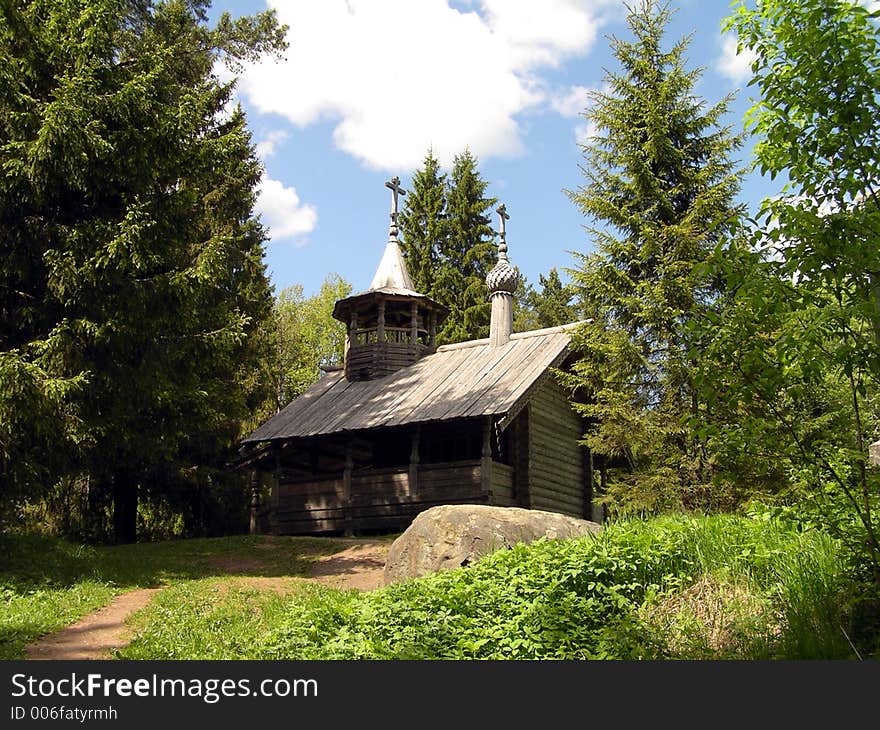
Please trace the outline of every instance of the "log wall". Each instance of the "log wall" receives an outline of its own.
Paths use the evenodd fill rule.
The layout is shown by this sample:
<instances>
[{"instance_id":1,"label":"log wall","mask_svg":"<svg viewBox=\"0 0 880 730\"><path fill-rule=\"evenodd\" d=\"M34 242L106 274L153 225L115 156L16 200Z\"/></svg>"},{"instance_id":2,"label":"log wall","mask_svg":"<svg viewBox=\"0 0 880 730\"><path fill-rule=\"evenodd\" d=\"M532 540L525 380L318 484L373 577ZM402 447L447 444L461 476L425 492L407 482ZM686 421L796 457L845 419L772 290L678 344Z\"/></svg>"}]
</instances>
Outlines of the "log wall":
<instances>
[{"instance_id":1,"label":"log wall","mask_svg":"<svg viewBox=\"0 0 880 730\"><path fill-rule=\"evenodd\" d=\"M405 528L419 512L440 504L465 503L485 503L488 495L481 488L480 460L420 466L415 487L411 488L408 467L385 469L369 469L353 472L350 481L350 500L346 500L347 486L343 476L307 481L282 481L277 488L277 498L271 514L271 529L274 534L313 534L352 531L389 530Z\"/></svg>"},{"instance_id":2,"label":"log wall","mask_svg":"<svg viewBox=\"0 0 880 730\"><path fill-rule=\"evenodd\" d=\"M579 517L590 516L592 497L589 471L585 468L588 452L577 443L583 434L582 419L571 407L563 390L553 378L549 377L543 382L530 399L527 407L529 448L528 472L529 500L531 508L560 512Z\"/></svg>"}]
</instances>

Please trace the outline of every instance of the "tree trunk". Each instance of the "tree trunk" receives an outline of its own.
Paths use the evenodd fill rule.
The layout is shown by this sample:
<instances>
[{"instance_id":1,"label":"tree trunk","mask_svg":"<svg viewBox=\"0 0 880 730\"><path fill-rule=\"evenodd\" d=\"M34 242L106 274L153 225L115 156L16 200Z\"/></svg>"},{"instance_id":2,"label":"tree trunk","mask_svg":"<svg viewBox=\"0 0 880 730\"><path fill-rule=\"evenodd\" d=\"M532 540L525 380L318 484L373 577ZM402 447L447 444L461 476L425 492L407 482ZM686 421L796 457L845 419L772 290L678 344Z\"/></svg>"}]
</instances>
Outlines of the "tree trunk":
<instances>
[{"instance_id":1,"label":"tree trunk","mask_svg":"<svg viewBox=\"0 0 880 730\"><path fill-rule=\"evenodd\" d=\"M113 488L114 508L113 512L114 528L114 539L117 544L135 543L136 539L137 495L137 484L130 474L124 471L119 471L113 477Z\"/></svg>"}]
</instances>

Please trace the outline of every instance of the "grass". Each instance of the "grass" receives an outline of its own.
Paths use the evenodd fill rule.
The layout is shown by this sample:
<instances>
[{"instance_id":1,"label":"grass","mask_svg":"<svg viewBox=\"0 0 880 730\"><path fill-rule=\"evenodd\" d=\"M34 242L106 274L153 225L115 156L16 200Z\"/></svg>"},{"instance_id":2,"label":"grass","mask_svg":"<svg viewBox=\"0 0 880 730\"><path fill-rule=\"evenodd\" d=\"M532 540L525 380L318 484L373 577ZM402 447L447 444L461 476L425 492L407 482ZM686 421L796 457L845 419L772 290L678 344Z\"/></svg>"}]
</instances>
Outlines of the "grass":
<instances>
[{"instance_id":1,"label":"grass","mask_svg":"<svg viewBox=\"0 0 880 730\"><path fill-rule=\"evenodd\" d=\"M438 573L368 593L340 591L293 580L284 583L283 592L258 590L246 575L283 576L302 574L316 555L336 550L332 541L297 538L229 538L107 548L79 548L60 542L19 538L6 552L15 566L0 576L7 601L0 628L5 656L18 656L25 641L70 621L130 586L170 585L132 620L135 639L116 656L131 659L837 659L871 655L877 647L853 646L851 570L838 543L817 530L804 531L777 519L721 516L631 520L609 526L601 535L570 541L545 541L496 553L465 569Z\"/></svg>"},{"instance_id":2,"label":"grass","mask_svg":"<svg viewBox=\"0 0 880 730\"><path fill-rule=\"evenodd\" d=\"M497 553L466 569L435 574L365 594L307 586L285 596L223 591L213 580L185 584L168 591L140 616L137 638L118 655L133 659L196 658L253 659L641 659L672 658L691 659L850 658L855 652L848 639L848 568L837 544L820 532L803 532L771 520L719 516L706 518L670 518L614 524L601 535L573 541L549 541Z\"/></svg>"},{"instance_id":3,"label":"grass","mask_svg":"<svg viewBox=\"0 0 880 730\"><path fill-rule=\"evenodd\" d=\"M12 534L0 536L0 646L0 659L22 658L25 645L42 635L58 630L106 604L118 593L136 588L169 585L216 576L274 576L303 575L318 556L340 550L345 543L328 539L245 536L171 541L158 543L103 547L75 545L59 539L33 535Z\"/></svg>"}]
</instances>

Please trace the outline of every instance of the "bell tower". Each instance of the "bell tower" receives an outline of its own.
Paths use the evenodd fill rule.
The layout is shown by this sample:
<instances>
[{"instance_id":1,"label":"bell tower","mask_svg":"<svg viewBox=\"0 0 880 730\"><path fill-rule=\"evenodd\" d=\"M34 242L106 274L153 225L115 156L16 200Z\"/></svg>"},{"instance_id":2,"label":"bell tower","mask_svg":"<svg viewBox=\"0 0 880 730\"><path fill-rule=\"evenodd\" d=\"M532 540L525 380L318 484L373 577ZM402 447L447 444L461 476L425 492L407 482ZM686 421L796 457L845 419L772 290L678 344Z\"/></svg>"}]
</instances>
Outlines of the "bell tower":
<instances>
[{"instance_id":1,"label":"bell tower","mask_svg":"<svg viewBox=\"0 0 880 730\"><path fill-rule=\"evenodd\" d=\"M407 194L400 186L399 178L395 177L384 184L392 191L391 219L388 242L369 290L337 301L333 313L334 318L344 323L347 329L344 369L348 380L371 380L394 372L414 363L422 357L436 351L436 331L448 314L447 308L430 298L413 290L411 280L398 242L398 196Z\"/></svg>"}]
</instances>

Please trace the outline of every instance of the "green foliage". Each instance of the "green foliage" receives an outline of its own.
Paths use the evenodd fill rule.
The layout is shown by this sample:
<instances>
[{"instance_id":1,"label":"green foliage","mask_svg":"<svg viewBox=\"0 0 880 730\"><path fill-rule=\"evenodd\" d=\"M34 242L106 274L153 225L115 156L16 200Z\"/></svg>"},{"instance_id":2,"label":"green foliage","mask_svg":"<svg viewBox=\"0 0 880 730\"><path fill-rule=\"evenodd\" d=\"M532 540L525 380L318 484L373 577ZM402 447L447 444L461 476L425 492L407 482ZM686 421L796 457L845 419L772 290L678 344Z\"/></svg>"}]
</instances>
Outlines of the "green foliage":
<instances>
[{"instance_id":1,"label":"green foliage","mask_svg":"<svg viewBox=\"0 0 880 730\"><path fill-rule=\"evenodd\" d=\"M497 199L485 197L488 183L481 178L476 157L467 150L455 157L449 178L440 172L439 164L430 151L426 156L423 167L414 174L411 192L405 199L400 219L403 231L402 251L417 290L431 297L450 308L450 314L437 335L438 344L488 337L491 308L485 283L486 276L495 263L494 232L491 226L491 211Z\"/></svg>"},{"instance_id":2,"label":"green foliage","mask_svg":"<svg viewBox=\"0 0 880 730\"><path fill-rule=\"evenodd\" d=\"M119 658L132 659L159 657L169 660L215 660L234 656L238 658L252 658L253 651L268 628L283 619L285 603L283 597L273 591L259 591L226 579L208 578L174 585L158 594L149 609L132 621L133 627L138 633L132 643L115 653ZM181 635L188 636L188 641L181 641Z\"/></svg>"},{"instance_id":3,"label":"green foliage","mask_svg":"<svg viewBox=\"0 0 880 730\"><path fill-rule=\"evenodd\" d=\"M596 224L587 229L597 245L595 254L578 255L580 266L572 275L587 323L575 335L575 346L582 356L566 383L584 404L578 408L592 423L584 442L611 467L607 499L619 508L655 511L679 508L725 507L728 495L711 488L712 464L705 440L686 424L704 409L690 376L698 354L688 325L716 305L723 283L703 266L717 244L728 241L741 210L734 201L742 177L731 157L742 141L719 123L727 109L729 97L710 107L693 93L702 71L685 69L685 55L690 38L679 40L666 50L662 39L670 16L668 5L646 0L628 13L633 40L612 39L612 49L621 69L607 73L608 92L595 92L584 116L597 127L599 133L583 146L585 185L568 193L581 212Z\"/></svg>"},{"instance_id":4,"label":"green foliage","mask_svg":"<svg viewBox=\"0 0 880 730\"><path fill-rule=\"evenodd\" d=\"M518 297L514 314L514 331L522 331L559 326L578 320L577 308L572 301L577 293L571 284L563 284L556 268L551 268L547 275L539 274L540 291L535 290L531 285L523 283Z\"/></svg>"},{"instance_id":5,"label":"green foliage","mask_svg":"<svg viewBox=\"0 0 880 730\"><path fill-rule=\"evenodd\" d=\"M181 481L181 470L198 467L209 473L222 465L248 411L264 397L254 376L264 351L254 332L270 311L270 291L262 259L264 232L252 213L261 172L241 109L227 110L233 87L212 74L216 63L236 64L282 48L282 32L271 13L233 21L225 14L215 29L206 25L207 0L62 0L0 4L0 311L0 379L22 378L22 388L0 389L0 444L4 484L27 496L61 478L90 475L95 537L106 536L105 507L113 502L116 539L134 540L138 492Z\"/></svg>"},{"instance_id":6,"label":"green foliage","mask_svg":"<svg viewBox=\"0 0 880 730\"><path fill-rule=\"evenodd\" d=\"M12 533L0 536L0 549L3 559L0 569L0 659L19 659L24 646L43 634L58 630L108 603L114 595L133 588L183 584L217 576L288 576L305 574L316 556L343 548L341 544L329 539L297 538L272 538L245 536L209 539L197 539L96 548L42 536ZM181 587L181 595L191 595L196 589ZM216 586L216 579L202 581L205 586Z\"/></svg>"},{"instance_id":7,"label":"green foliage","mask_svg":"<svg viewBox=\"0 0 880 730\"><path fill-rule=\"evenodd\" d=\"M441 172L439 162L429 150L420 169L415 172L399 218L403 234L401 248L415 291L436 299L436 276L448 239L447 200L447 176Z\"/></svg>"},{"instance_id":8,"label":"green foliage","mask_svg":"<svg viewBox=\"0 0 880 730\"><path fill-rule=\"evenodd\" d=\"M880 171L880 135L876 123L880 110L880 46L877 34L877 14L844 0L765 0L754 10L741 3L728 22L744 46L756 51L752 82L762 97L746 118L757 138L756 163L769 176L787 175L782 195L764 201L759 221L752 227L750 247L733 256L718 255L715 270L726 278L733 293L729 305L706 326L706 368L700 375L718 418L714 436L737 448L754 449L757 463L773 461L784 470L790 493L802 500L800 508L840 535L867 561L880 583L880 553L875 516L880 505L880 473L868 464L868 444L880 435L877 383L880 375L880 207L876 196Z\"/></svg>"},{"instance_id":9,"label":"green foliage","mask_svg":"<svg viewBox=\"0 0 880 730\"><path fill-rule=\"evenodd\" d=\"M467 568L434 574L368 594L331 594L288 602L286 619L271 630L253 656L290 659L477 659L693 658L700 653L716 658L844 658L854 654L843 630L848 629L847 566L834 542L817 531L801 533L779 521L722 516L698 519L673 518L615 524L599 537L538 543L496 553ZM699 583L738 588L715 591L730 619L720 627L706 621L707 606L690 599L694 611L669 611L671 603L685 604Z\"/></svg>"},{"instance_id":10,"label":"green foliage","mask_svg":"<svg viewBox=\"0 0 880 730\"><path fill-rule=\"evenodd\" d=\"M340 364L343 358L345 341L345 325L332 317L335 301L349 296L352 286L336 274L329 274L324 280L317 294L310 297L304 296L302 285L295 285L283 290L277 297L270 324L273 355L269 360L267 378L273 385L273 412L279 411L294 398L302 393L321 376L321 367Z\"/></svg>"}]
</instances>

